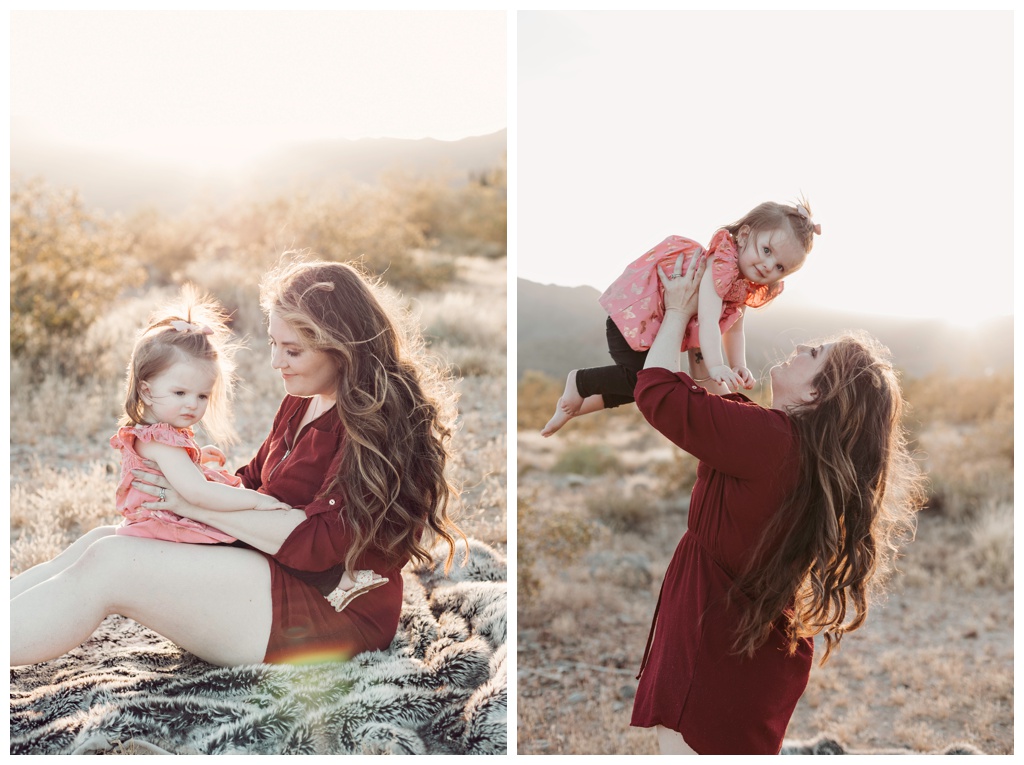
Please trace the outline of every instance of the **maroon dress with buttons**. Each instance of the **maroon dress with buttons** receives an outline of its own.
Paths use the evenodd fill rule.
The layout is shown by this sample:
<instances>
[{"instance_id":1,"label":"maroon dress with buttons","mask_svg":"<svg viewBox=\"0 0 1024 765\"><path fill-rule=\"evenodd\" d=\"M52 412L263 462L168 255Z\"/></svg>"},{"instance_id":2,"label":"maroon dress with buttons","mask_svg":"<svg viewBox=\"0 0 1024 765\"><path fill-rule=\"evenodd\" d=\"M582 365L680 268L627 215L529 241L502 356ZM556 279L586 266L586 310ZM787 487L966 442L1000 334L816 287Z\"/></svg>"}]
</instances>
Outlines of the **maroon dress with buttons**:
<instances>
[{"instance_id":1,"label":"maroon dress with buttons","mask_svg":"<svg viewBox=\"0 0 1024 765\"><path fill-rule=\"evenodd\" d=\"M636 404L650 423L670 440L700 460L684 534L667 569L639 677L631 724L642 728L660 725L680 732L688 745L700 754L777 754L794 709L807 684L812 661L813 641L802 639L795 654L789 654L783 614L773 628L769 640L750 657L733 652L743 594L731 588L775 512L796 488L799 474L797 436L786 413L757 405L742 395L710 395L686 374L648 368L638 373Z\"/></svg>"},{"instance_id":2,"label":"maroon dress with buttons","mask_svg":"<svg viewBox=\"0 0 1024 765\"><path fill-rule=\"evenodd\" d=\"M389 562L373 547L356 561L354 569L371 569L389 579L388 583L354 599L342 612L337 612L325 598L336 586L344 569L344 561L352 540L351 527L341 521L345 503L340 493L323 494L335 467L345 435L343 425L333 409L295 432L311 399L287 396L279 407L271 433L250 463L236 472L247 488L262 490L307 514L274 554L263 553L270 563L273 622L264 661L274 663L296 663L326 659L345 660L362 651L387 648L397 631L403 592L401 569L408 559Z\"/></svg>"}]
</instances>

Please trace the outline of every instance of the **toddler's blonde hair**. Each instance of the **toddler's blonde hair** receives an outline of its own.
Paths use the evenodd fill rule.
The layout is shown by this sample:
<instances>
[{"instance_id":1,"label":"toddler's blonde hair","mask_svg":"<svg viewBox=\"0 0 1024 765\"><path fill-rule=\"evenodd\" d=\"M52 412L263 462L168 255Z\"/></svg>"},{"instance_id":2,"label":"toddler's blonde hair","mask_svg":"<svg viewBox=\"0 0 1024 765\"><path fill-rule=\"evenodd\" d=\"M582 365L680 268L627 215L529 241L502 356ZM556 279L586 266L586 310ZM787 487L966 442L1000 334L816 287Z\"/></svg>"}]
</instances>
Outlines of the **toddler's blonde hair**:
<instances>
[{"instance_id":1,"label":"toddler's blonde hair","mask_svg":"<svg viewBox=\"0 0 1024 765\"><path fill-rule=\"evenodd\" d=\"M728 231L735 239L738 235L740 228L745 225L750 227L752 234L765 230L790 228L797 242L803 247L805 254L811 252L815 232L820 234L820 227L816 228L809 203L804 197L791 206L775 202L766 202L757 206L736 222L721 227ZM801 212L801 206L806 213Z\"/></svg>"},{"instance_id":2,"label":"toddler's blonde hair","mask_svg":"<svg viewBox=\"0 0 1024 765\"><path fill-rule=\"evenodd\" d=\"M237 346L228 327L229 318L221 305L208 294L202 294L191 284L185 284L178 299L163 306L150 316L148 325L140 332L127 368L124 412L119 425L145 424L145 405L141 395L141 385L180 361L194 361L209 365L213 371L215 380L207 410L201 424L212 440L222 443L235 442L237 437L230 420L230 401L234 383L234 356ZM174 322L183 322L190 326L181 329L175 328Z\"/></svg>"}]
</instances>

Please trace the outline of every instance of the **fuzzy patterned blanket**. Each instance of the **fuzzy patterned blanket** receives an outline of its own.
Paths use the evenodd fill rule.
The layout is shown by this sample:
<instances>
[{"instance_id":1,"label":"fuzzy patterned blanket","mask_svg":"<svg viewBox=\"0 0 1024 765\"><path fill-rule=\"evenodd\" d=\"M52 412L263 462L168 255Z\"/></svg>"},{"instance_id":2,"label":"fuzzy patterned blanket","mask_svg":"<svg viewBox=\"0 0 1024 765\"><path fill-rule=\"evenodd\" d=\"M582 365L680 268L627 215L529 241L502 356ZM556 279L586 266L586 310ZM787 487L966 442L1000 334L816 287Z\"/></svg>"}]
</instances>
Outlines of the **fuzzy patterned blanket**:
<instances>
[{"instance_id":1,"label":"fuzzy patterned blanket","mask_svg":"<svg viewBox=\"0 0 1024 765\"><path fill-rule=\"evenodd\" d=\"M907 749L859 749L847 748L841 743L826 735L822 735L812 740L803 742L785 741L780 754L785 755L977 755L985 754L972 745L964 742L950 744L941 749L927 752L915 751Z\"/></svg>"},{"instance_id":2,"label":"fuzzy patterned blanket","mask_svg":"<svg viewBox=\"0 0 1024 765\"><path fill-rule=\"evenodd\" d=\"M259 665L222 668L202 662L135 622L111 616L85 645L54 661L11 670L11 754L87 754L103 752L174 754L347 754L351 753L432 754L505 754L507 742L506 617L506 562L501 554L479 542L470 541L470 562L444 576L440 549L436 568L406 568L404 604L398 633L388 650L361 654L346 663L299 666Z\"/></svg>"}]
</instances>

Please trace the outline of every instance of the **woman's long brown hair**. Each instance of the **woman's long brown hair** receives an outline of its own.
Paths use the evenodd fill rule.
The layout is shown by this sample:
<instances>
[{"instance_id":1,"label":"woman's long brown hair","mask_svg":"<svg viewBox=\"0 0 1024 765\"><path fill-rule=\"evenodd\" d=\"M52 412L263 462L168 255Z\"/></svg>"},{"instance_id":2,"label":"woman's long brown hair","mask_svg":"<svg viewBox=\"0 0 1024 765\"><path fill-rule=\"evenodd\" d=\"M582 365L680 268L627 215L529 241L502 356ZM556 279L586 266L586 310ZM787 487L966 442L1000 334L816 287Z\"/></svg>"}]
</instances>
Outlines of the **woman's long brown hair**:
<instances>
[{"instance_id":1,"label":"woman's long brown hair","mask_svg":"<svg viewBox=\"0 0 1024 765\"><path fill-rule=\"evenodd\" d=\"M268 314L272 310L298 333L308 348L327 353L337 365L336 410L345 428L345 439L326 493L339 491L345 498L342 520L351 530L355 541L346 556L346 568L353 568L358 557L371 546L383 551L396 564L408 559L428 562L432 559L423 539L425 530L448 543L447 570L454 558L456 536L465 537L448 515L448 506L458 493L445 474L453 429L455 397L448 376L424 354L421 334L413 328L406 313L382 288L348 264L329 262L291 261L266 276L261 287L261 305Z\"/></svg>"},{"instance_id":2,"label":"woman's long brown hair","mask_svg":"<svg viewBox=\"0 0 1024 765\"><path fill-rule=\"evenodd\" d=\"M743 611L734 650L750 655L766 641L774 626L783 627L793 653L801 639L823 633L826 643L823 664L845 634L864 625L871 595L891 575L900 543L914 534L917 511L924 503L923 476L908 450L901 420L903 398L886 350L867 335L847 334L834 340L822 368L812 383L817 395L814 402L790 412L799 443L800 475L798 487L775 516L736 586L752 600Z\"/></svg>"}]
</instances>

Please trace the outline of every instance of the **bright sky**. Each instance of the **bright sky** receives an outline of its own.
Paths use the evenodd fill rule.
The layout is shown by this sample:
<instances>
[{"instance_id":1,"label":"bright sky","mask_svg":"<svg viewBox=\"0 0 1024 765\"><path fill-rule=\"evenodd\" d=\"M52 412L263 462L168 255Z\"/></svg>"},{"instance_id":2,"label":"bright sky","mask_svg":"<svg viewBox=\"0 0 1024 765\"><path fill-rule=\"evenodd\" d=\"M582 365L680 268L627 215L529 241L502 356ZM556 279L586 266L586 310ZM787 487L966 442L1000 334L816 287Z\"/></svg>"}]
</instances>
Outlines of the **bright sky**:
<instances>
[{"instance_id":1,"label":"bright sky","mask_svg":"<svg viewBox=\"0 0 1024 765\"><path fill-rule=\"evenodd\" d=\"M707 242L717 227L735 220L763 200L789 201L805 193L823 230L803 270L789 278L783 300L814 306L898 316L941 317L963 324L1013 312L1013 18L1011 13L869 12L669 12L665 13L525 12L518 14L518 276L537 282L605 288L627 264L671 233Z\"/></svg>"},{"instance_id":2,"label":"bright sky","mask_svg":"<svg viewBox=\"0 0 1024 765\"><path fill-rule=\"evenodd\" d=\"M194 163L204 167L233 164L283 141L371 137L455 139L495 132L506 128L506 14L502 12L76 12L15 12L11 14L11 117L56 139L88 147L140 153L148 158Z\"/></svg>"}]
</instances>

